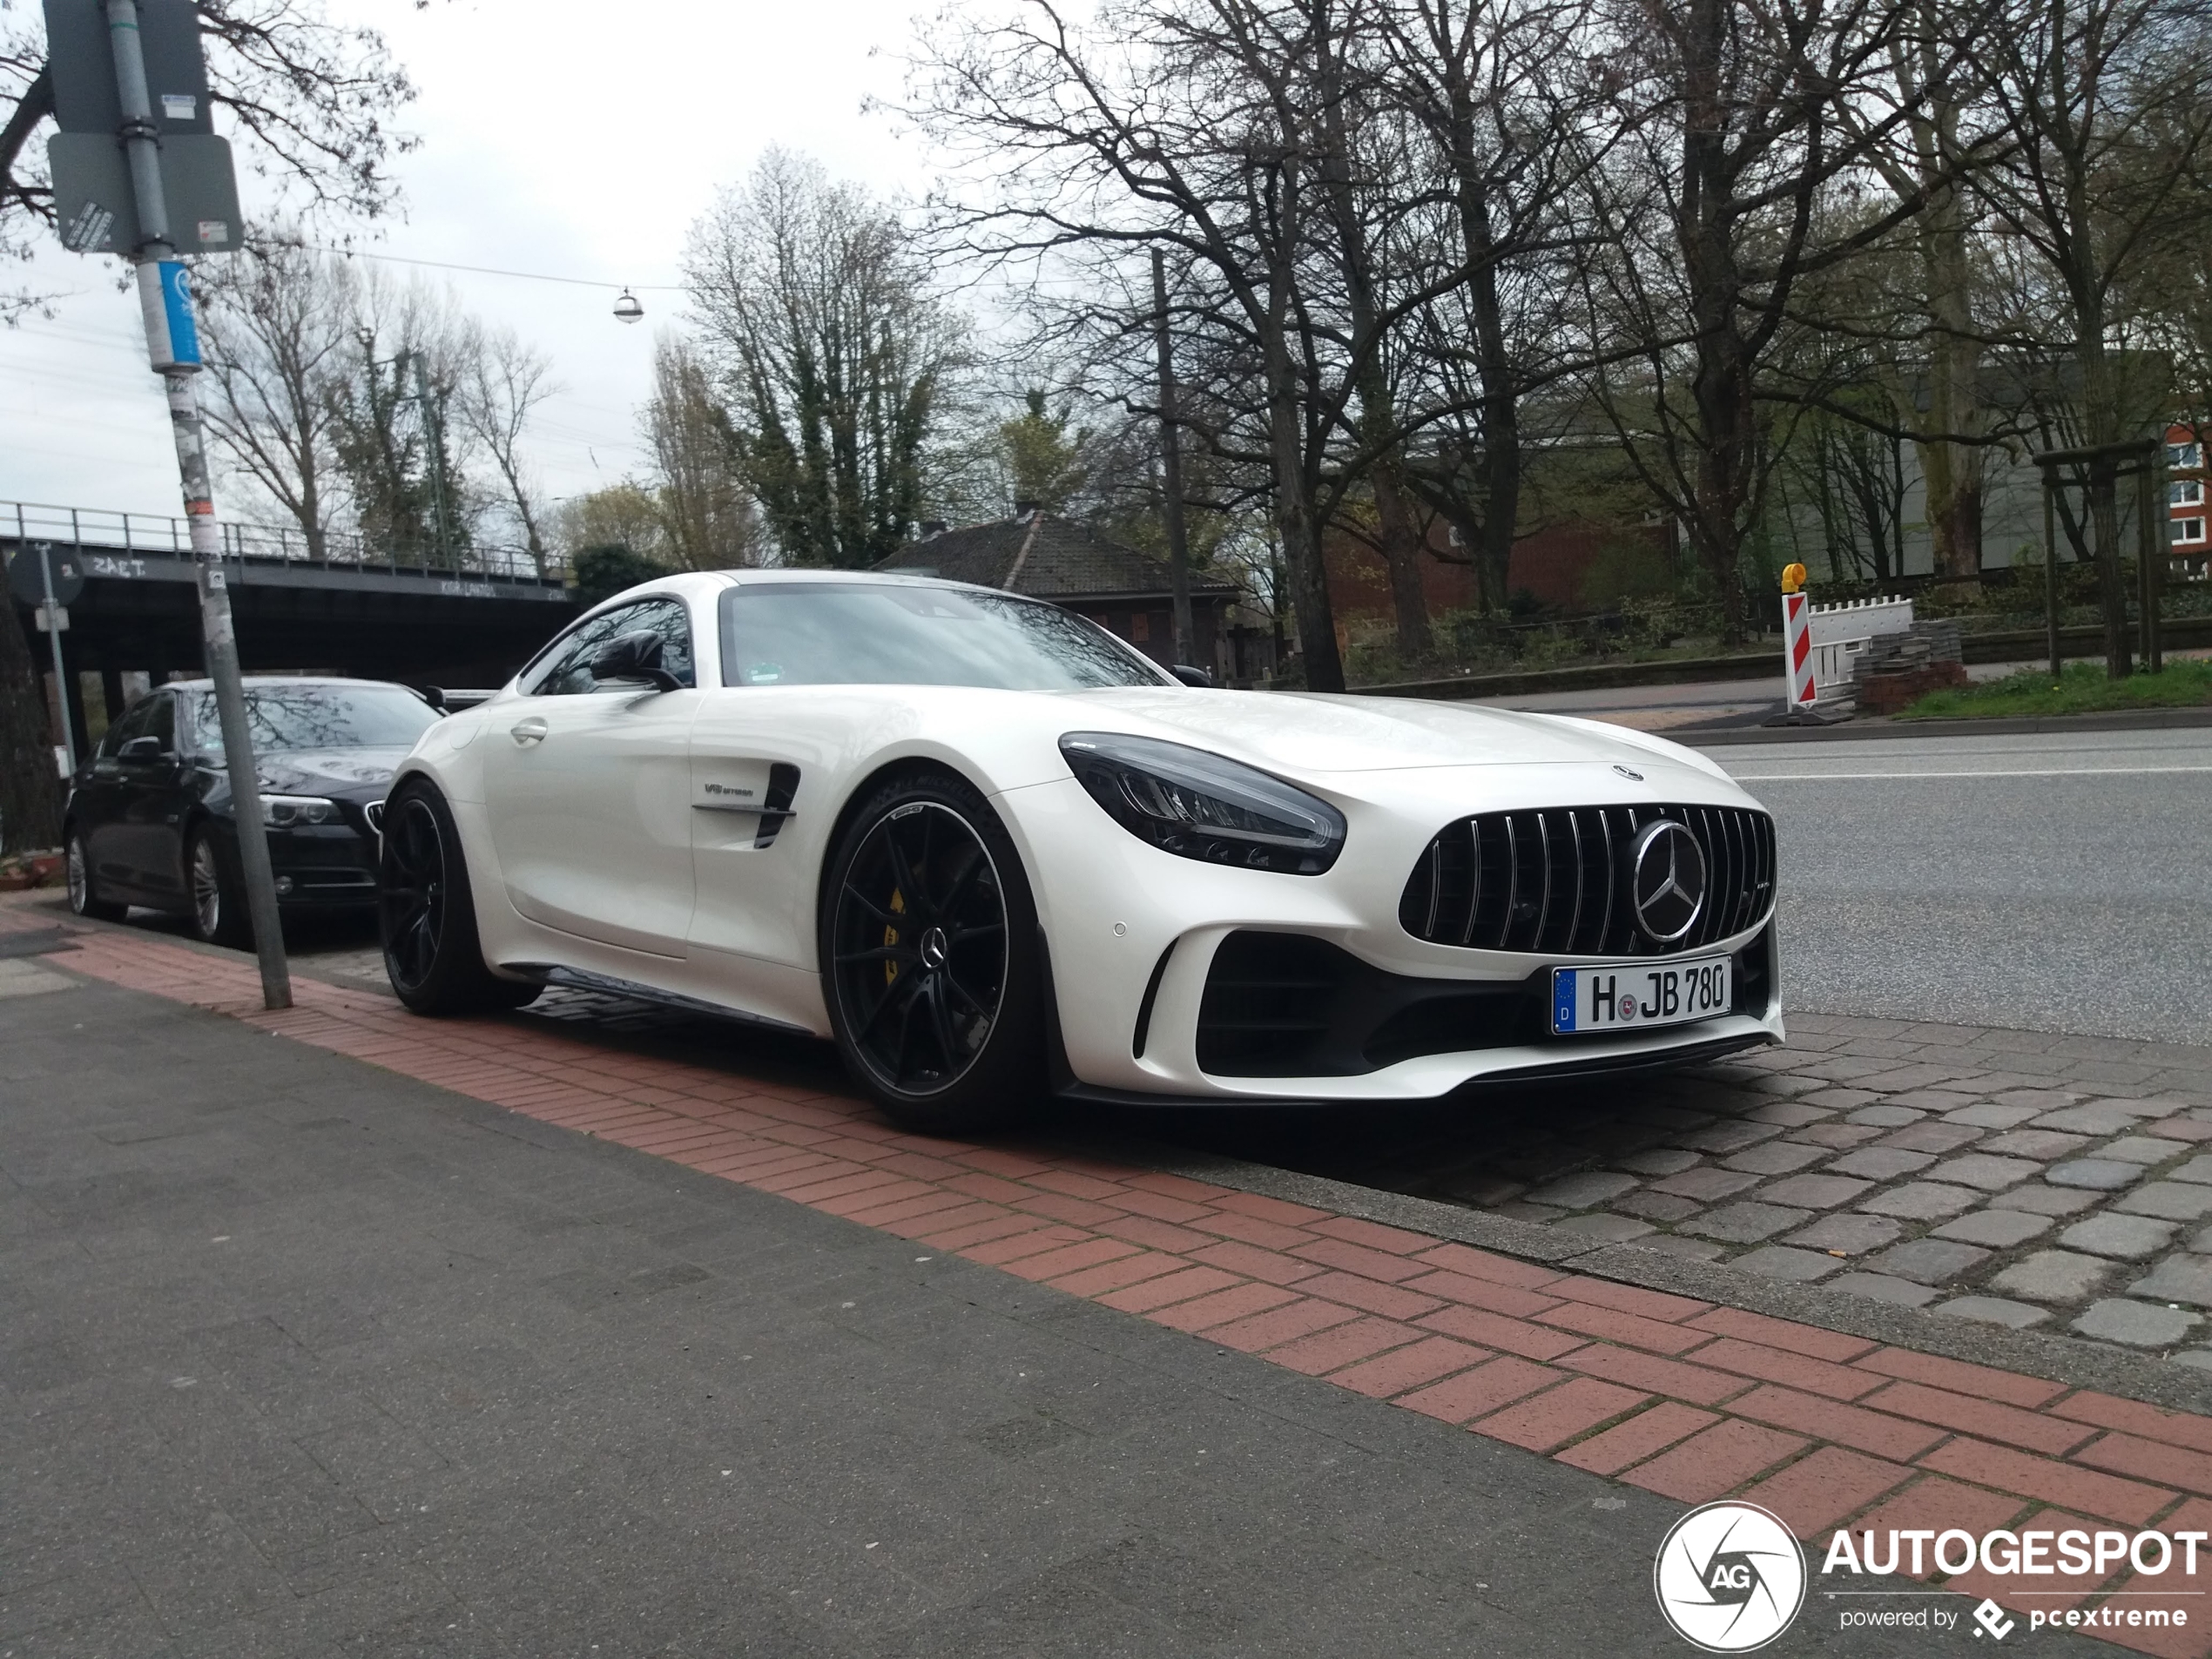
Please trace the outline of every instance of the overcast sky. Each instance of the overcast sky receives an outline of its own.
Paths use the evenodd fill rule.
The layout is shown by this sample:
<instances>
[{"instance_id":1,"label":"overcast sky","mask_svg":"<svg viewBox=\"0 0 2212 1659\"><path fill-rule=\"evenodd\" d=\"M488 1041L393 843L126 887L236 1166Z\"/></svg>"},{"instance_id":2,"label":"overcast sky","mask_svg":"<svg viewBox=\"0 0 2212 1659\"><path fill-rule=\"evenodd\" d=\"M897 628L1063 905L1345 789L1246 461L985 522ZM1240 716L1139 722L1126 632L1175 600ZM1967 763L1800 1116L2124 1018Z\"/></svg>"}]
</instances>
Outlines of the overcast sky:
<instances>
[{"instance_id":1,"label":"overcast sky","mask_svg":"<svg viewBox=\"0 0 2212 1659\"><path fill-rule=\"evenodd\" d=\"M643 468L635 411L648 392L653 332L681 309L682 294L648 289L677 282L685 233L720 184L738 180L772 143L814 154L836 175L917 197L927 187L926 160L887 117L861 115L867 95L896 95L922 0L810 0L707 4L699 0L542 0L529 5L432 0L428 8L330 0L332 13L380 27L421 92L396 124L421 136L421 148L400 162L406 208L368 247L388 255L636 284L647 320L626 327L611 317L616 291L426 270L479 316L509 323L550 356L566 392L542 409L534 446L543 486L554 497L587 491ZM0 499L160 514L178 512L179 487L158 381L147 368L136 301L116 289L117 262L71 255L50 244L34 266L6 273L70 291L52 318L0 329ZM246 216L256 214L256 181L240 168Z\"/></svg>"}]
</instances>

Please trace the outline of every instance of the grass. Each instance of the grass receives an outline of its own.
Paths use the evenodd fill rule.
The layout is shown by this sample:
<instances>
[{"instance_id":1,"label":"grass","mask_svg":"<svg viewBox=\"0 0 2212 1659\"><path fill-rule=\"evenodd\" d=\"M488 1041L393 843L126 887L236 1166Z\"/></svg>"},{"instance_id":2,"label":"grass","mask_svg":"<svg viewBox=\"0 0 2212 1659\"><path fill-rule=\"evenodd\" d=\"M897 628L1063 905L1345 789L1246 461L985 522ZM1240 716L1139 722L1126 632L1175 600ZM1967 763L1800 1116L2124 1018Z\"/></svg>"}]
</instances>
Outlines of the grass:
<instances>
[{"instance_id":1,"label":"grass","mask_svg":"<svg viewBox=\"0 0 2212 1659\"><path fill-rule=\"evenodd\" d=\"M2169 659L2160 675L2138 672L2126 680L2109 680L2101 664L2068 664L2060 680L2054 683L2047 670L2027 670L1993 682L1930 692L1903 711L1897 718L1912 719L2054 716L2115 710L2212 705L2212 660Z\"/></svg>"}]
</instances>

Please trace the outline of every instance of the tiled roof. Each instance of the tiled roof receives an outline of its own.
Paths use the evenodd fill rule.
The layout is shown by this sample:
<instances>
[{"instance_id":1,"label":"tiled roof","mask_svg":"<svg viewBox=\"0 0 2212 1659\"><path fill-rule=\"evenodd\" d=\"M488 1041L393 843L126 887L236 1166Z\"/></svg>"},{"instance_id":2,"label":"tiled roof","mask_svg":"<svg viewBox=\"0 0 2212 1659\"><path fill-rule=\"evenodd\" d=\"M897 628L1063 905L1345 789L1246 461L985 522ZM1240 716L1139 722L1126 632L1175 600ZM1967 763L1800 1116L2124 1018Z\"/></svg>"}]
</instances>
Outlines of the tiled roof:
<instances>
[{"instance_id":1,"label":"tiled roof","mask_svg":"<svg viewBox=\"0 0 2212 1659\"><path fill-rule=\"evenodd\" d=\"M1165 596L1171 590L1168 563L1103 536L1076 521L1040 514L947 530L907 545L884 561L878 569L930 571L938 577L1053 600ZM1236 583L1193 572L1190 590L1196 596L1233 596L1241 590Z\"/></svg>"}]
</instances>

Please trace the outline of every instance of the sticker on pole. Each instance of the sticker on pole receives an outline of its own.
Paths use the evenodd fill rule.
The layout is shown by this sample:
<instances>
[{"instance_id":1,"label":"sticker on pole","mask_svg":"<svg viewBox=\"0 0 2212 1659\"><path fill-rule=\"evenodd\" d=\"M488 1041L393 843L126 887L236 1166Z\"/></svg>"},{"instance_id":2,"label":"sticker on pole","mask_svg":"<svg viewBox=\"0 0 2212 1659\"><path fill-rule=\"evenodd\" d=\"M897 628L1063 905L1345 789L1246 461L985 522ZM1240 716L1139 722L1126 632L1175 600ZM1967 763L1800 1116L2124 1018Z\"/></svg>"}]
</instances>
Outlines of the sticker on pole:
<instances>
[{"instance_id":1,"label":"sticker on pole","mask_svg":"<svg viewBox=\"0 0 2212 1659\"><path fill-rule=\"evenodd\" d=\"M148 261L138 266L138 280L152 366L157 373L189 372L202 367L192 306L189 274L183 262L177 260Z\"/></svg>"}]
</instances>

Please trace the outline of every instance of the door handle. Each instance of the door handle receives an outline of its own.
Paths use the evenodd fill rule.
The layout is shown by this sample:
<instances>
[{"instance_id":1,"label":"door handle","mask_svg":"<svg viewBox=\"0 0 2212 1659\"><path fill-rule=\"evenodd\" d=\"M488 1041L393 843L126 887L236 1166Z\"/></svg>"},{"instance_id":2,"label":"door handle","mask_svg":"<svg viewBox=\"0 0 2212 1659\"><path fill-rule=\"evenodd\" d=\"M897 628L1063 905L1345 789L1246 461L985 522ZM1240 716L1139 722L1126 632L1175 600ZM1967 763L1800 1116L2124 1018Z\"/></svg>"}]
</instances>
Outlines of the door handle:
<instances>
[{"instance_id":1,"label":"door handle","mask_svg":"<svg viewBox=\"0 0 2212 1659\"><path fill-rule=\"evenodd\" d=\"M518 745L527 746L543 740L548 734L550 728L548 722L541 718L532 717L517 723L511 730L511 736Z\"/></svg>"}]
</instances>

